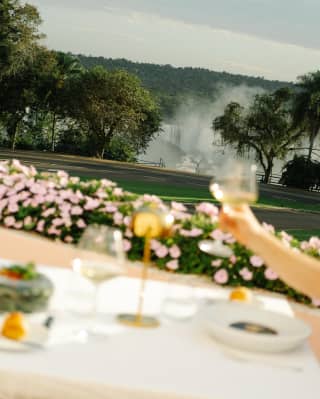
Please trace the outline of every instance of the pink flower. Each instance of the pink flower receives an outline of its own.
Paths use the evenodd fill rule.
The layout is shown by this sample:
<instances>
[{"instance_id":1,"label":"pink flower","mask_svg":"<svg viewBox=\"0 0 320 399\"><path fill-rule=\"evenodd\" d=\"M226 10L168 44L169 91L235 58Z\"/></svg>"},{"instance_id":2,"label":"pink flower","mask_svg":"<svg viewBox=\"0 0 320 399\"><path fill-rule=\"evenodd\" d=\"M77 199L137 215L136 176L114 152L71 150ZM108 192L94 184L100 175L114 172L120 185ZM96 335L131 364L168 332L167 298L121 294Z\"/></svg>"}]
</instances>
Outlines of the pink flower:
<instances>
[{"instance_id":1,"label":"pink flower","mask_svg":"<svg viewBox=\"0 0 320 399\"><path fill-rule=\"evenodd\" d=\"M79 206L73 206L71 209L70 213L72 214L70 215L82 215L83 213L83 209ZM67 209L66 207L65 210Z\"/></svg>"},{"instance_id":2,"label":"pink flower","mask_svg":"<svg viewBox=\"0 0 320 399\"><path fill-rule=\"evenodd\" d=\"M169 251L167 247L163 245L161 245L155 252L156 256L159 258L163 258L167 256Z\"/></svg>"},{"instance_id":3,"label":"pink flower","mask_svg":"<svg viewBox=\"0 0 320 399\"><path fill-rule=\"evenodd\" d=\"M8 212L11 213L15 213L19 211L19 208L17 204L15 203L11 203L13 204L9 204L8 208Z\"/></svg>"},{"instance_id":4,"label":"pink flower","mask_svg":"<svg viewBox=\"0 0 320 399\"><path fill-rule=\"evenodd\" d=\"M209 236L215 240L222 241L225 239L226 235L227 234L223 233L220 229L215 229L215 230L211 232Z\"/></svg>"},{"instance_id":5,"label":"pink flower","mask_svg":"<svg viewBox=\"0 0 320 399\"><path fill-rule=\"evenodd\" d=\"M61 218L54 218L52 221L53 226L57 226L56 227L64 225L64 220Z\"/></svg>"},{"instance_id":6,"label":"pink flower","mask_svg":"<svg viewBox=\"0 0 320 399\"><path fill-rule=\"evenodd\" d=\"M175 260L172 260L166 263L166 267L170 270L177 270L179 268L179 264L177 259L173 259Z\"/></svg>"},{"instance_id":7,"label":"pink flower","mask_svg":"<svg viewBox=\"0 0 320 399\"><path fill-rule=\"evenodd\" d=\"M113 190L113 195L118 196L122 196L123 194L123 190L120 188L118 187Z\"/></svg>"},{"instance_id":8,"label":"pink flower","mask_svg":"<svg viewBox=\"0 0 320 399\"><path fill-rule=\"evenodd\" d=\"M124 225L126 226L130 226L132 221L132 218L129 216L125 216L123 220Z\"/></svg>"},{"instance_id":9,"label":"pink flower","mask_svg":"<svg viewBox=\"0 0 320 399\"><path fill-rule=\"evenodd\" d=\"M0 198L4 198L3 197L7 191L7 187L1 184L0 187Z\"/></svg>"},{"instance_id":10,"label":"pink flower","mask_svg":"<svg viewBox=\"0 0 320 399\"><path fill-rule=\"evenodd\" d=\"M131 249L132 245L130 241L127 239L123 239L123 248L125 252L127 252Z\"/></svg>"},{"instance_id":11,"label":"pink flower","mask_svg":"<svg viewBox=\"0 0 320 399\"><path fill-rule=\"evenodd\" d=\"M215 259L217 260L213 260L211 263L211 266L214 267L220 267L222 263L222 260L220 259Z\"/></svg>"},{"instance_id":12,"label":"pink flower","mask_svg":"<svg viewBox=\"0 0 320 399\"><path fill-rule=\"evenodd\" d=\"M23 226L23 222L21 221L19 221L15 223L13 227L16 229L21 229Z\"/></svg>"},{"instance_id":13,"label":"pink flower","mask_svg":"<svg viewBox=\"0 0 320 399\"><path fill-rule=\"evenodd\" d=\"M46 218L52 215L56 212L55 208L50 208L46 209L43 213L42 211L42 215L45 219Z\"/></svg>"},{"instance_id":14,"label":"pink flower","mask_svg":"<svg viewBox=\"0 0 320 399\"><path fill-rule=\"evenodd\" d=\"M267 268L264 273L265 278L268 280L274 280L278 279L278 274L271 269L269 268Z\"/></svg>"},{"instance_id":15,"label":"pink flower","mask_svg":"<svg viewBox=\"0 0 320 399\"><path fill-rule=\"evenodd\" d=\"M157 240L153 239L151 241L151 249L155 251L163 245Z\"/></svg>"},{"instance_id":16,"label":"pink flower","mask_svg":"<svg viewBox=\"0 0 320 399\"><path fill-rule=\"evenodd\" d=\"M173 201L171 203L171 208L176 211L181 212L186 212L187 210L187 209L183 204Z\"/></svg>"},{"instance_id":17,"label":"pink flower","mask_svg":"<svg viewBox=\"0 0 320 399\"><path fill-rule=\"evenodd\" d=\"M8 216L4 218L4 225L7 227L11 227L15 224L16 220L15 219L13 216Z\"/></svg>"},{"instance_id":18,"label":"pink flower","mask_svg":"<svg viewBox=\"0 0 320 399\"><path fill-rule=\"evenodd\" d=\"M255 267L261 267L264 263L263 259L258 256L254 255L250 257L250 264Z\"/></svg>"},{"instance_id":19,"label":"pink flower","mask_svg":"<svg viewBox=\"0 0 320 399\"><path fill-rule=\"evenodd\" d=\"M65 242L68 243L69 243L73 242L73 237L69 235L67 235L64 239Z\"/></svg>"},{"instance_id":20,"label":"pink flower","mask_svg":"<svg viewBox=\"0 0 320 399\"><path fill-rule=\"evenodd\" d=\"M210 203L205 202L201 202L196 208L197 212L200 212L205 214L211 217L215 217L218 216L219 210L216 206Z\"/></svg>"},{"instance_id":21,"label":"pink flower","mask_svg":"<svg viewBox=\"0 0 320 399\"><path fill-rule=\"evenodd\" d=\"M115 214L114 212L113 219L114 223L117 225L121 225L123 222L123 216L120 212L116 212Z\"/></svg>"},{"instance_id":22,"label":"pink flower","mask_svg":"<svg viewBox=\"0 0 320 399\"><path fill-rule=\"evenodd\" d=\"M314 236L309 239L309 244L311 248L316 249L320 249L320 238Z\"/></svg>"},{"instance_id":23,"label":"pink flower","mask_svg":"<svg viewBox=\"0 0 320 399\"><path fill-rule=\"evenodd\" d=\"M181 252L180 248L176 245L174 245L169 249L169 253L172 258L179 258L181 256Z\"/></svg>"},{"instance_id":24,"label":"pink flower","mask_svg":"<svg viewBox=\"0 0 320 399\"><path fill-rule=\"evenodd\" d=\"M44 231L45 221L46 220L40 220L37 225L36 229L38 232L42 232Z\"/></svg>"},{"instance_id":25,"label":"pink flower","mask_svg":"<svg viewBox=\"0 0 320 399\"><path fill-rule=\"evenodd\" d=\"M223 269L219 269L214 275L214 281L219 284L224 284L228 282L229 276L227 271Z\"/></svg>"},{"instance_id":26,"label":"pink flower","mask_svg":"<svg viewBox=\"0 0 320 399\"><path fill-rule=\"evenodd\" d=\"M253 273L246 267L244 268L242 268L239 273L245 281L249 281L252 280L253 276Z\"/></svg>"},{"instance_id":27,"label":"pink flower","mask_svg":"<svg viewBox=\"0 0 320 399\"><path fill-rule=\"evenodd\" d=\"M270 224L263 222L262 225L263 228L267 231L273 234L275 233L275 229L274 226L273 226Z\"/></svg>"},{"instance_id":28,"label":"pink flower","mask_svg":"<svg viewBox=\"0 0 320 399\"><path fill-rule=\"evenodd\" d=\"M310 249L310 247L309 242L305 241L302 241L300 245L301 250L305 251L309 249Z\"/></svg>"},{"instance_id":29,"label":"pink flower","mask_svg":"<svg viewBox=\"0 0 320 399\"><path fill-rule=\"evenodd\" d=\"M87 197L86 202L85 206L84 204L84 209L89 211L92 210L93 210L99 207L101 203L100 200L96 199L93 199L89 197Z\"/></svg>"},{"instance_id":30,"label":"pink flower","mask_svg":"<svg viewBox=\"0 0 320 399\"><path fill-rule=\"evenodd\" d=\"M17 192L18 192L24 189L25 187L25 183L21 181L19 182L17 182L14 187L14 188L16 191Z\"/></svg>"},{"instance_id":31,"label":"pink flower","mask_svg":"<svg viewBox=\"0 0 320 399\"><path fill-rule=\"evenodd\" d=\"M237 261L237 257L235 255L231 255L229 259L229 261L233 266Z\"/></svg>"},{"instance_id":32,"label":"pink flower","mask_svg":"<svg viewBox=\"0 0 320 399\"><path fill-rule=\"evenodd\" d=\"M293 236L290 235L285 232L286 231L282 231L281 230L280 235L282 239L282 241L284 241L290 243L292 241L293 237Z\"/></svg>"},{"instance_id":33,"label":"pink flower","mask_svg":"<svg viewBox=\"0 0 320 399\"><path fill-rule=\"evenodd\" d=\"M24 219L23 224L24 222L24 226L28 226L32 224L33 222L32 217L30 216L26 216Z\"/></svg>"},{"instance_id":34,"label":"pink flower","mask_svg":"<svg viewBox=\"0 0 320 399\"><path fill-rule=\"evenodd\" d=\"M78 228L82 229L86 227L87 226L84 220L82 219L78 219L80 220L77 220L76 224Z\"/></svg>"},{"instance_id":35,"label":"pink flower","mask_svg":"<svg viewBox=\"0 0 320 399\"><path fill-rule=\"evenodd\" d=\"M132 238L133 237L133 233L132 232L128 227L125 231L124 235L128 238Z\"/></svg>"},{"instance_id":36,"label":"pink flower","mask_svg":"<svg viewBox=\"0 0 320 399\"><path fill-rule=\"evenodd\" d=\"M201 235L202 233L203 235L203 230L198 228L194 228L190 230L181 229L180 231L180 235L187 237L196 237Z\"/></svg>"},{"instance_id":37,"label":"pink flower","mask_svg":"<svg viewBox=\"0 0 320 399\"><path fill-rule=\"evenodd\" d=\"M191 215L185 212L181 212L173 210L172 209L171 213L173 217L177 220L187 220L191 218Z\"/></svg>"},{"instance_id":38,"label":"pink flower","mask_svg":"<svg viewBox=\"0 0 320 399\"><path fill-rule=\"evenodd\" d=\"M67 173L64 171L60 170L57 172L57 176L60 178L67 178L69 177L68 173Z\"/></svg>"},{"instance_id":39,"label":"pink flower","mask_svg":"<svg viewBox=\"0 0 320 399\"><path fill-rule=\"evenodd\" d=\"M118 210L116 206L111 204L107 204L104 209L104 211L108 212L109 213L113 213L117 211Z\"/></svg>"},{"instance_id":40,"label":"pink flower","mask_svg":"<svg viewBox=\"0 0 320 399\"><path fill-rule=\"evenodd\" d=\"M312 298L312 304L317 307L320 307L320 299L318 298Z\"/></svg>"},{"instance_id":41,"label":"pink flower","mask_svg":"<svg viewBox=\"0 0 320 399\"><path fill-rule=\"evenodd\" d=\"M61 232L61 230L60 229L56 229L54 226L51 226L47 231L49 235L54 235L59 236Z\"/></svg>"}]
</instances>

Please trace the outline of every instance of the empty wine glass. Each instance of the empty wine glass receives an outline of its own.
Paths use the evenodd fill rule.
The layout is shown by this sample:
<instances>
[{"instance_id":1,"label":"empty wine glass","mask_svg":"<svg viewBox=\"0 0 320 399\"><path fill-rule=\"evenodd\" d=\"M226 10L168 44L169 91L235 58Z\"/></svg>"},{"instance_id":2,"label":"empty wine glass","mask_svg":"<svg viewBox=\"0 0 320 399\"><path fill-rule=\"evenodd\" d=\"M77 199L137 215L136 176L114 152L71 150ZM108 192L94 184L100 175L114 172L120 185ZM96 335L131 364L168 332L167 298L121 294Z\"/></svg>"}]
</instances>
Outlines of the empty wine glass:
<instances>
[{"instance_id":1,"label":"empty wine glass","mask_svg":"<svg viewBox=\"0 0 320 399\"><path fill-rule=\"evenodd\" d=\"M231 161L221 168L218 175L213 177L210 183L209 188L211 193L218 201L222 203L222 207L227 206L235 207L242 204L249 204L254 203L257 199L258 194L256 180L256 165L244 161L240 161ZM224 257L228 257L232 255L232 250L227 246L223 244L221 240L203 240L199 242L199 248L204 252L214 255Z\"/></svg>"},{"instance_id":2,"label":"empty wine glass","mask_svg":"<svg viewBox=\"0 0 320 399\"><path fill-rule=\"evenodd\" d=\"M97 316L99 290L103 282L123 274L125 255L121 231L107 226L91 225L84 232L79 242L78 247L82 250L92 251L107 255L104 261L90 259L90 255L83 257L82 256L74 260L73 264L73 268L75 272L80 274L87 279L91 281L94 287L94 300L92 312L92 324L84 331L88 334L101 335L107 335L107 330L104 324L98 323Z\"/></svg>"}]
</instances>

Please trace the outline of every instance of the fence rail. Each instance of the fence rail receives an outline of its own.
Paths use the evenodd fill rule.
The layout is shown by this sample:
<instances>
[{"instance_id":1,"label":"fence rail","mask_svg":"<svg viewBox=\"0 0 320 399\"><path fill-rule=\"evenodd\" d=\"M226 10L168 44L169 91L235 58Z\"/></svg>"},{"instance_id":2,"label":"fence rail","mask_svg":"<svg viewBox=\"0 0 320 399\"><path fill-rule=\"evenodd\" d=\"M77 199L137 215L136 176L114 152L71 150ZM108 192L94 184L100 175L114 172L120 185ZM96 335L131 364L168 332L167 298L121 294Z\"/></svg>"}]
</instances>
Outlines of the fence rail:
<instances>
[{"instance_id":1,"label":"fence rail","mask_svg":"<svg viewBox=\"0 0 320 399\"><path fill-rule=\"evenodd\" d=\"M158 167L165 168L165 163L163 159L161 157L159 161L159 162L150 161L146 160L138 160L137 163L140 164L145 165Z\"/></svg>"}]
</instances>

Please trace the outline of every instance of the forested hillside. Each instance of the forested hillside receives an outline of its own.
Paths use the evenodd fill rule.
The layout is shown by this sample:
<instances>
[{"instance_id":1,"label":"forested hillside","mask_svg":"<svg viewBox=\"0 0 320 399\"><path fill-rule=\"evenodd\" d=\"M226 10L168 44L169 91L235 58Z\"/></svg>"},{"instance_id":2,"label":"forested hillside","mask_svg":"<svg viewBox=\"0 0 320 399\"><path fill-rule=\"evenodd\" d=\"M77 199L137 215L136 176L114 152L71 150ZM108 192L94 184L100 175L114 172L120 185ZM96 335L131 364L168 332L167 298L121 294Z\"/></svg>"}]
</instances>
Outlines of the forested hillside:
<instances>
[{"instance_id":1,"label":"forested hillside","mask_svg":"<svg viewBox=\"0 0 320 399\"><path fill-rule=\"evenodd\" d=\"M154 64L133 62L125 59L115 59L100 57L77 55L82 65L89 69L100 64L109 70L123 69L138 76L144 86L155 94L159 100L164 118L169 117L173 115L177 106L186 96L190 96L215 99L222 85L233 86L246 85L250 87L260 87L268 91L273 91L285 86L291 85L287 82L273 81L264 79L260 77L253 77L223 72L217 72L202 68L182 67L177 68L170 65L160 65Z\"/></svg>"}]
</instances>

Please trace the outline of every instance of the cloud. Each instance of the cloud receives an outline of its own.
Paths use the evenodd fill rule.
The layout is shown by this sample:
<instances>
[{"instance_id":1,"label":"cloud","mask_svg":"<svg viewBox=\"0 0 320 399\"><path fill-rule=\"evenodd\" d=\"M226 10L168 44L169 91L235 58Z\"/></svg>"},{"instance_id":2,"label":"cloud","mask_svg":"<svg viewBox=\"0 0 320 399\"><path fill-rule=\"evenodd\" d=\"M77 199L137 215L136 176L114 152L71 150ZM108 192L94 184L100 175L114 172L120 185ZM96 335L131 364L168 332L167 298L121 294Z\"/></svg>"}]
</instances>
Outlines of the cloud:
<instances>
[{"instance_id":1,"label":"cloud","mask_svg":"<svg viewBox=\"0 0 320 399\"><path fill-rule=\"evenodd\" d=\"M253 35L236 33L227 29L215 29L208 25L201 25L183 20L175 19L173 15L166 17L160 15L165 2L169 8L169 2L164 0L157 2L159 9L143 12L129 7L129 1L122 0L114 1L92 0L92 7L86 9L88 2L80 0L77 7L74 0L70 0L66 5L60 0L49 4L44 0L35 0L39 5L44 21L44 29L48 36L47 42L50 47L67 51L117 58L128 58L135 61L184 66L204 67L209 69L260 76L273 79L286 80L294 80L296 76L317 68L320 64L320 51L299 46L258 38ZM135 2L141 7L145 4L144 0ZM173 4L182 3L176 0ZM259 0L249 0L254 3ZM186 5L191 2L186 0Z\"/></svg>"}]
</instances>

